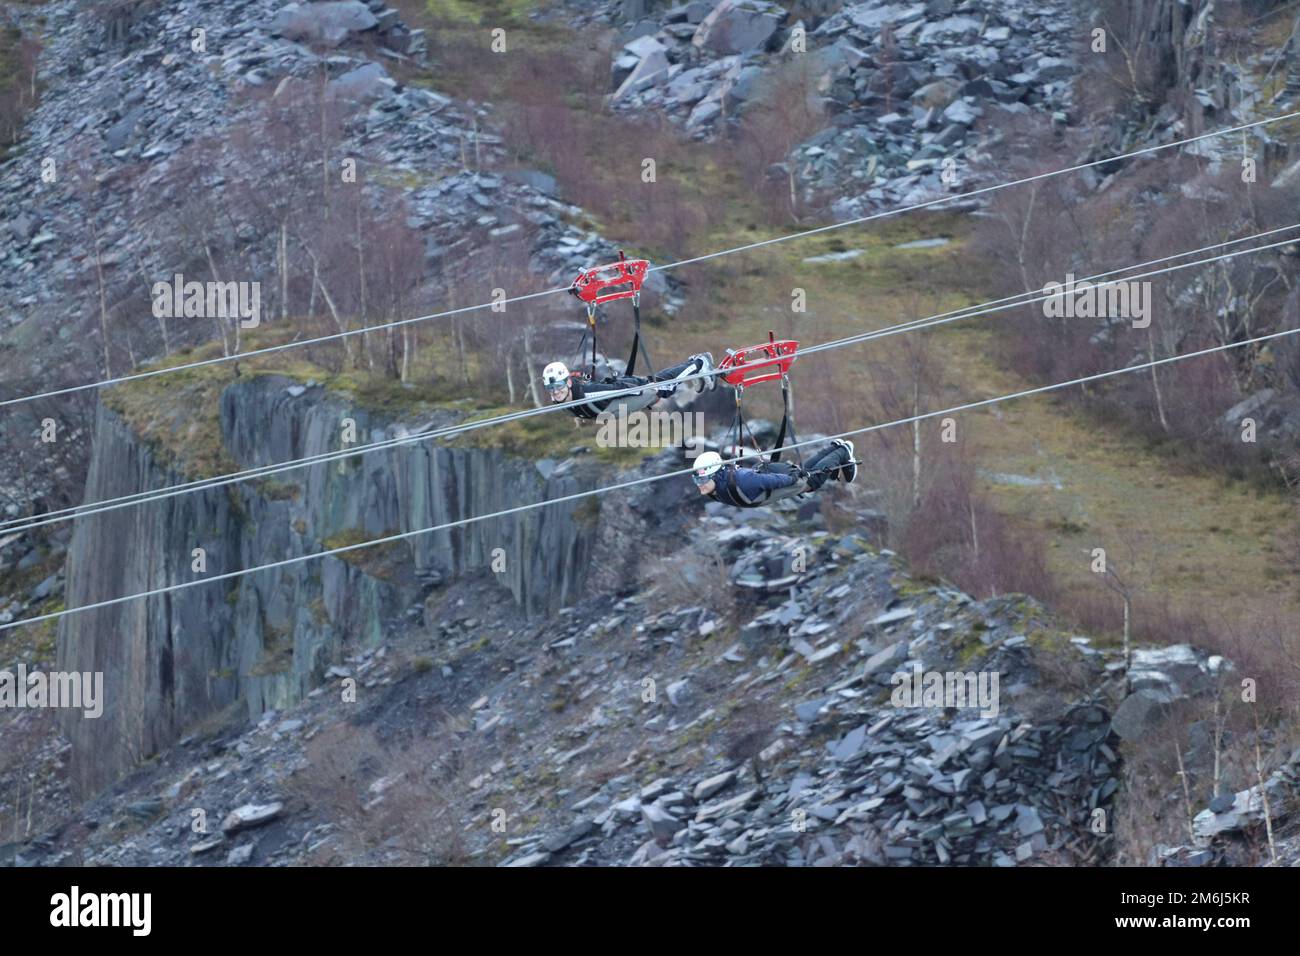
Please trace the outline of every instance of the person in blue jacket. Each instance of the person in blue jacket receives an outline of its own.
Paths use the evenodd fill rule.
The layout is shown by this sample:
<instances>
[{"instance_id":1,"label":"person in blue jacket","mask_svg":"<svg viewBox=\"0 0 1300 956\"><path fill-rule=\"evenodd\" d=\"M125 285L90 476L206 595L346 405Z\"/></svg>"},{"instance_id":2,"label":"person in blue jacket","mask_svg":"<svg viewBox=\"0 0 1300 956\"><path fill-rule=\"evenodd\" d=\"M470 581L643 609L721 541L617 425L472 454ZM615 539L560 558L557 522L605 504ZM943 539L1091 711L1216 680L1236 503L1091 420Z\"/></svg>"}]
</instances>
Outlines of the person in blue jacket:
<instances>
[{"instance_id":1,"label":"person in blue jacket","mask_svg":"<svg viewBox=\"0 0 1300 956\"><path fill-rule=\"evenodd\" d=\"M768 463L762 470L725 463L717 452L705 452L697 458L692 477L700 493L727 505L747 508L760 507L772 500L818 490L828 479L850 483L857 477L853 442L837 439L832 442L832 446L802 469L787 463Z\"/></svg>"}]
</instances>

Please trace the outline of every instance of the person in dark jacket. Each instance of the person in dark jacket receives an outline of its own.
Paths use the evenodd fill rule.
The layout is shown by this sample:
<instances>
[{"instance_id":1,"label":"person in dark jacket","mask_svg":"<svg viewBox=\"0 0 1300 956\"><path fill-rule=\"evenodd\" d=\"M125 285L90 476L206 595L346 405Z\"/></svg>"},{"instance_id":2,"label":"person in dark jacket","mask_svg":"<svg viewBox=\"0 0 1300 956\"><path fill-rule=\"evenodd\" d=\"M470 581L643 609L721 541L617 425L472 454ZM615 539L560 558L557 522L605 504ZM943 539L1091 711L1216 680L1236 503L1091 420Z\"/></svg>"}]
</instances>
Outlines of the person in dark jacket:
<instances>
[{"instance_id":1,"label":"person in dark jacket","mask_svg":"<svg viewBox=\"0 0 1300 956\"><path fill-rule=\"evenodd\" d=\"M724 463L717 452L705 452L697 458L692 477L700 493L729 506L749 508L758 507L783 497L817 491L828 479L852 483L857 476L853 442L838 439L803 470L790 463L778 462L765 463L761 470Z\"/></svg>"},{"instance_id":2,"label":"person in dark jacket","mask_svg":"<svg viewBox=\"0 0 1300 956\"><path fill-rule=\"evenodd\" d=\"M593 400L568 408L579 419L593 420L603 414L623 414L648 408L661 399L671 397L679 386L680 380L689 376L714 371L712 356L708 352L691 356L686 362L663 370L652 376L609 376L599 382L584 382L562 362L552 362L543 369L543 383L553 404L588 398ZM599 398L602 394L657 383L657 387L605 399ZM693 380L697 391L711 390L717 383L714 375Z\"/></svg>"}]
</instances>

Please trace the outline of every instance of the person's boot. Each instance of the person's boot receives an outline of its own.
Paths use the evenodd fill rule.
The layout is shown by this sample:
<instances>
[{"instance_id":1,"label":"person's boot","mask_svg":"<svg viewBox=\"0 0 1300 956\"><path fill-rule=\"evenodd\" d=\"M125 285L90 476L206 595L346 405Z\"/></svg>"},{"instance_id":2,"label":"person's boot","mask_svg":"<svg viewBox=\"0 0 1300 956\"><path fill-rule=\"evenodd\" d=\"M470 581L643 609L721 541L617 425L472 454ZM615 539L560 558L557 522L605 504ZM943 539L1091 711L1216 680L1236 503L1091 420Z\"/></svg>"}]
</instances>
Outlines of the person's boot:
<instances>
[{"instance_id":1,"label":"person's boot","mask_svg":"<svg viewBox=\"0 0 1300 956\"><path fill-rule=\"evenodd\" d=\"M697 366L686 374L712 373L715 367L711 353L706 352L691 356L691 361ZM697 392L702 392L712 390L716 387L716 376L709 374L706 377L694 380L694 384Z\"/></svg>"},{"instance_id":2,"label":"person's boot","mask_svg":"<svg viewBox=\"0 0 1300 956\"><path fill-rule=\"evenodd\" d=\"M851 483L856 479L857 467L853 460L855 451L853 442L847 440L837 439L832 442L833 445L844 448L848 454L848 463L841 467L836 474L837 479L845 483Z\"/></svg>"}]
</instances>

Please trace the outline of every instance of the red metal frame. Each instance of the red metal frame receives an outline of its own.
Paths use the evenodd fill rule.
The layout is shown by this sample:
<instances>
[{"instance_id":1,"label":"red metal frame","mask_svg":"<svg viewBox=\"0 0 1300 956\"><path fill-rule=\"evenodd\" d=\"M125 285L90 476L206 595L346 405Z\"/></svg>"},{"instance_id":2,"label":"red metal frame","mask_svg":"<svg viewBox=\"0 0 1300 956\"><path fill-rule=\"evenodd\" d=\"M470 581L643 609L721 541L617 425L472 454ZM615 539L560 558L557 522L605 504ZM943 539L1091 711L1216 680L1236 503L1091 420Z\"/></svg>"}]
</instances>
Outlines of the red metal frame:
<instances>
[{"instance_id":1,"label":"red metal frame","mask_svg":"<svg viewBox=\"0 0 1300 956\"><path fill-rule=\"evenodd\" d=\"M627 260L621 251L617 262L582 270L573 281L572 292L590 307L607 302L639 295L649 267L649 260L641 259Z\"/></svg>"},{"instance_id":2,"label":"red metal frame","mask_svg":"<svg viewBox=\"0 0 1300 956\"><path fill-rule=\"evenodd\" d=\"M735 388L743 388L757 383L779 379L785 376L796 357L798 342L793 340L775 341L774 332L769 332L769 342L729 352L718 368L726 371L722 378Z\"/></svg>"}]
</instances>

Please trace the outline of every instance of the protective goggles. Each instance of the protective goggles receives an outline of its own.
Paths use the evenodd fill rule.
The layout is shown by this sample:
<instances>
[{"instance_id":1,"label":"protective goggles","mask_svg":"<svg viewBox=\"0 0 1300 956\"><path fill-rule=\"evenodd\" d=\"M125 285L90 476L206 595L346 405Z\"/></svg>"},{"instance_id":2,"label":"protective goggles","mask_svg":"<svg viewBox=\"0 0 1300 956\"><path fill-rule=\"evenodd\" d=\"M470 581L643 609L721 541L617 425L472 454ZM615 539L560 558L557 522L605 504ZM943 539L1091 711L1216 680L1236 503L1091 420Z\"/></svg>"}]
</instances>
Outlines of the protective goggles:
<instances>
[{"instance_id":1,"label":"protective goggles","mask_svg":"<svg viewBox=\"0 0 1300 956\"><path fill-rule=\"evenodd\" d=\"M711 473L701 469L693 472L691 477L693 481L697 486L701 486L715 479L717 472L715 471Z\"/></svg>"}]
</instances>

